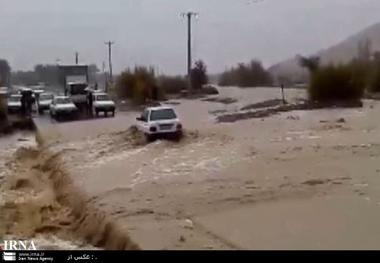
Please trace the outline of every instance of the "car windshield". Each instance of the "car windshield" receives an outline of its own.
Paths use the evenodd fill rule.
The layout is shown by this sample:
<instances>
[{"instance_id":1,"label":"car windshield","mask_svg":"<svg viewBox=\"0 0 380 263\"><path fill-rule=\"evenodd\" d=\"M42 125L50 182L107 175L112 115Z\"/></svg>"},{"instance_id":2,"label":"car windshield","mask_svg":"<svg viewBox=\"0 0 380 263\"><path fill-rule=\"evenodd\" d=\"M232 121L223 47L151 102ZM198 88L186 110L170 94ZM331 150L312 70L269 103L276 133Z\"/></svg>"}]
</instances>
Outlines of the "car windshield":
<instances>
[{"instance_id":1,"label":"car windshield","mask_svg":"<svg viewBox=\"0 0 380 263\"><path fill-rule=\"evenodd\" d=\"M57 98L56 100L56 104L67 104L71 103L71 100L68 98Z\"/></svg>"},{"instance_id":2,"label":"car windshield","mask_svg":"<svg viewBox=\"0 0 380 263\"><path fill-rule=\"evenodd\" d=\"M108 96L109 95L103 94L105 95L97 95L96 98L97 101L109 101L110 100Z\"/></svg>"},{"instance_id":3,"label":"car windshield","mask_svg":"<svg viewBox=\"0 0 380 263\"><path fill-rule=\"evenodd\" d=\"M53 99L53 95L49 94L41 94L40 96L40 100L52 100Z\"/></svg>"},{"instance_id":4,"label":"car windshield","mask_svg":"<svg viewBox=\"0 0 380 263\"><path fill-rule=\"evenodd\" d=\"M10 102L19 102L21 99L21 97L17 96L11 96L9 99Z\"/></svg>"},{"instance_id":5,"label":"car windshield","mask_svg":"<svg viewBox=\"0 0 380 263\"><path fill-rule=\"evenodd\" d=\"M163 109L159 110L155 110L151 112L150 120L154 121L155 120L166 120L175 119L177 117L173 109Z\"/></svg>"}]
</instances>

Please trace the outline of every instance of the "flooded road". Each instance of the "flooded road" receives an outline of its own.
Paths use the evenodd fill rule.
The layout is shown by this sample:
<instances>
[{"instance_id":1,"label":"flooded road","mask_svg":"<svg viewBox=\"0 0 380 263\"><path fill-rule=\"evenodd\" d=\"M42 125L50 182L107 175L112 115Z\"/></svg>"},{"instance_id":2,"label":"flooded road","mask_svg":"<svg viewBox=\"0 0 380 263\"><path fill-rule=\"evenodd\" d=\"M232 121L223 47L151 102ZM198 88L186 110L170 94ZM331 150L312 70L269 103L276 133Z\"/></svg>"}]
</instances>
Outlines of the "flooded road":
<instances>
[{"instance_id":1,"label":"flooded road","mask_svg":"<svg viewBox=\"0 0 380 263\"><path fill-rule=\"evenodd\" d=\"M102 248L111 249L126 249L130 248L137 249L129 240L127 235L123 236L123 232L118 231L116 226L108 220L106 215L88 205L80 192L72 185L71 180L65 173L64 169L60 166L59 155L46 151L39 146L33 133L19 133L0 138L1 149L0 154L0 165L1 169L0 186L0 235L2 240L26 240L33 241L38 250L74 250L83 249L90 250ZM107 237L112 234L112 241Z\"/></svg>"},{"instance_id":2,"label":"flooded road","mask_svg":"<svg viewBox=\"0 0 380 263\"><path fill-rule=\"evenodd\" d=\"M377 117L380 112L380 104L375 101L365 101L363 108L351 109L328 109L308 111L292 111L264 118L242 120L234 123L219 124L215 120L218 111L234 112L249 104L282 97L278 89L249 89L223 88L218 98L236 98L236 102L227 104L211 101L180 99L174 106L185 126L185 138L179 143L161 140L148 144L131 128L139 112L119 112L115 118L100 119L56 124L43 119L35 119L45 146L52 154L59 153L60 159L74 186L85 194L86 202L109 215L142 249L204 249L307 248L311 249L326 248L379 248L380 234L375 231L380 213L380 165L380 128ZM288 90L286 98L290 101L305 97L303 90ZM315 207L314 213L310 213L310 207Z\"/></svg>"},{"instance_id":3,"label":"flooded road","mask_svg":"<svg viewBox=\"0 0 380 263\"><path fill-rule=\"evenodd\" d=\"M46 234L40 233L36 235L34 228L40 227L38 221L38 216L33 211L36 204L41 200L35 190L41 189L44 185L38 181L34 181L34 186L29 185L29 189L25 189L31 181L27 180L28 176L22 177L15 181L14 171L18 162L27 169L29 165L20 160L22 153L37 147L37 143L33 132L18 132L14 134L6 136L0 138L0 223L0 235L3 240L12 239L23 239L28 238L33 240L37 244L39 249L76 249L86 247L81 243L74 240L64 240L53 234ZM50 197L45 195L45 201L49 202ZM51 197L51 201L54 199Z\"/></svg>"}]
</instances>

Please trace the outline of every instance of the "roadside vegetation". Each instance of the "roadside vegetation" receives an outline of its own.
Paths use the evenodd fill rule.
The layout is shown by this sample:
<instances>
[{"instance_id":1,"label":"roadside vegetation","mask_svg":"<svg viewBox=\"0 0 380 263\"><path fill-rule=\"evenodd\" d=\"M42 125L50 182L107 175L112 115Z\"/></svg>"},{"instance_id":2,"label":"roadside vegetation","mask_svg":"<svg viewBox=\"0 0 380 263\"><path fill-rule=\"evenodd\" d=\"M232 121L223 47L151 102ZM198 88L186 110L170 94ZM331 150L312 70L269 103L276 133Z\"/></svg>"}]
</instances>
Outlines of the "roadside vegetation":
<instances>
[{"instance_id":1,"label":"roadside vegetation","mask_svg":"<svg viewBox=\"0 0 380 263\"><path fill-rule=\"evenodd\" d=\"M244 63L238 63L237 67L233 67L230 69L222 73L219 79L219 86L228 86L249 87L272 86L273 82L272 78L269 72L263 67L261 62L257 60L252 60L251 62L246 64Z\"/></svg>"},{"instance_id":2,"label":"roadside vegetation","mask_svg":"<svg viewBox=\"0 0 380 263\"><path fill-rule=\"evenodd\" d=\"M344 101L359 101L363 96L365 92L380 92L380 53L372 53L370 50L370 43L368 41L359 44L358 51L358 56L350 62L346 64L338 64L320 65L320 61L318 57L300 57L299 62L300 65L308 70L310 74L310 78L308 91L309 99L313 101L323 102Z\"/></svg>"},{"instance_id":3,"label":"roadside vegetation","mask_svg":"<svg viewBox=\"0 0 380 263\"><path fill-rule=\"evenodd\" d=\"M130 99L134 104L138 105L145 104L151 101L163 100L167 98L167 96L174 95L179 95L187 91L189 83L186 77L180 76L165 76L167 75L156 76L155 72L153 67L138 66L133 69L127 69L120 74L117 79L114 88L114 90L118 98L123 99ZM196 93L200 93L204 92L207 93L207 89L203 87L208 81L207 70L205 63L201 61L196 61L191 72L191 80L193 91Z\"/></svg>"},{"instance_id":4,"label":"roadside vegetation","mask_svg":"<svg viewBox=\"0 0 380 263\"><path fill-rule=\"evenodd\" d=\"M191 81L192 89L195 91L201 91L204 85L208 83L207 68L205 64L202 60L199 60L195 62L195 66L192 68L191 73Z\"/></svg>"},{"instance_id":5,"label":"roadside vegetation","mask_svg":"<svg viewBox=\"0 0 380 263\"><path fill-rule=\"evenodd\" d=\"M158 77L157 82L158 80L158 85L162 88L164 93L167 94L179 94L187 89L188 89L188 82L185 76L169 76L163 75Z\"/></svg>"},{"instance_id":6,"label":"roadside vegetation","mask_svg":"<svg viewBox=\"0 0 380 263\"><path fill-rule=\"evenodd\" d=\"M115 88L116 93L119 98L127 99L131 99L135 104L144 104L151 100L156 100L163 99L163 93L161 89L157 86L157 79L153 67L136 66L133 70L129 69L122 72L116 81Z\"/></svg>"},{"instance_id":7,"label":"roadside vegetation","mask_svg":"<svg viewBox=\"0 0 380 263\"><path fill-rule=\"evenodd\" d=\"M375 52L373 56L373 59L371 63L372 64L371 67L372 68L369 80L369 92L376 92L374 93L380 92L380 52Z\"/></svg>"},{"instance_id":8,"label":"roadside vegetation","mask_svg":"<svg viewBox=\"0 0 380 263\"><path fill-rule=\"evenodd\" d=\"M352 63L345 65L331 65L320 67L311 73L310 78L310 85L308 91L309 99L313 101L325 102L329 102L343 100L359 100L362 98L366 85L367 78L366 69Z\"/></svg>"},{"instance_id":9,"label":"roadside vegetation","mask_svg":"<svg viewBox=\"0 0 380 263\"><path fill-rule=\"evenodd\" d=\"M7 109L5 101L6 100L0 97L0 126L5 123L7 122Z\"/></svg>"}]
</instances>

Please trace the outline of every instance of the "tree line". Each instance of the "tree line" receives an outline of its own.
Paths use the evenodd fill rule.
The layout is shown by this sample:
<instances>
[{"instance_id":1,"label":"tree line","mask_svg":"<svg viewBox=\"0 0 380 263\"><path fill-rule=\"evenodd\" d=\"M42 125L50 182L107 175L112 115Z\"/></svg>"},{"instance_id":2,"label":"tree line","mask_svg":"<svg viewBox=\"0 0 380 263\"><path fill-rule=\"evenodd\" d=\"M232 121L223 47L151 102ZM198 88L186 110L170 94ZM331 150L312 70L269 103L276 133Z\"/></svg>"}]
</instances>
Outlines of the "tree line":
<instances>
[{"instance_id":1,"label":"tree line","mask_svg":"<svg viewBox=\"0 0 380 263\"><path fill-rule=\"evenodd\" d=\"M130 99L137 104L143 104L150 100L159 100L164 99L166 94L179 94L188 90L190 82L192 89L195 93L204 91L204 85L208 83L207 66L202 60L199 60L194 63L194 66L191 70L190 81L184 76L173 76L163 75L157 76L153 66L137 66L132 69L128 68L121 73L116 80L115 87L114 85L115 92L119 98L125 98Z\"/></svg>"},{"instance_id":2,"label":"tree line","mask_svg":"<svg viewBox=\"0 0 380 263\"><path fill-rule=\"evenodd\" d=\"M273 85L273 80L271 75L262 65L261 61L257 60L253 60L248 63L239 63L237 66L227 70L220 75L219 80L219 86L229 86L248 87L271 86Z\"/></svg>"}]
</instances>

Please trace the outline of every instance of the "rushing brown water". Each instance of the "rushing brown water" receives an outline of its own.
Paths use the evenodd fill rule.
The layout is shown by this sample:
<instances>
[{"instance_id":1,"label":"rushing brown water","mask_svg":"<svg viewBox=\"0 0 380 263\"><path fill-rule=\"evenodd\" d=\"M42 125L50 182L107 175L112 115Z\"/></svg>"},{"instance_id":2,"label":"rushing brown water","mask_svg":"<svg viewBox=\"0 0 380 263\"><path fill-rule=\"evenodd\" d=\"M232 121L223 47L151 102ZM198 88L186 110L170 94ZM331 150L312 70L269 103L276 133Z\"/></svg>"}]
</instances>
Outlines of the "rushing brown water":
<instances>
[{"instance_id":1,"label":"rushing brown water","mask_svg":"<svg viewBox=\"0 0 380 263\"><path fill-rule=\"evenodd\" d=\"M60 161L60 153L52 153L40 147L36 142L32 134L16 134L0 140L4 149L1 153L0 163L2 170L0 185L0 213L1 217L0 234L3 239L32 239L39 249L92 249L96 247L110 249L138 249L136 245L130 241L128 235L122 231L103 213L89 205L81 192L75 188Z\"/></svg>"},{"instance_id":2,"label":"rushing brown water","mask_svg":"<svg viewBox=\"0 0 380 263\"><path fill-rule=\"evenodd\" d=\"M174 106L179 114L186 130L184 139L179 143L161 140L148 144L130 127L135 123L136 112L119 112L115 118L102 119L64 123L52 123L44 119L36 120L40 131L46 141L46 148L51 154L60 154L60 159L75 188L84 193L85 203L104 212L130 234L133 240L143 248L163 249L167 248L210 249L231 248L322 248L324 244L329 244L331 248L374 248L380 235L374 230L380 215L375 208L380 201L380 197L377 190L380 182L377 175L379 155L379 125L377 119L380 108L376 102L365 101L365 108L341 109L330 109L286 112L266 118L240 120L233 123L217 123L215 117L222 112L237 112L243 107L253 103L282 98L278 89L246 89L226 88L212 101L178 99ZM287 99L291 101L305 96L302 90L287 90ZM226 96L238 101L226 104L218 101L227 101ZM286 211L286 219L281 216L281 211ZM315 207L315 212L308 210L310 206ZM342 232L346 228L355 230Z\"/></svg>"}]
</instances>

